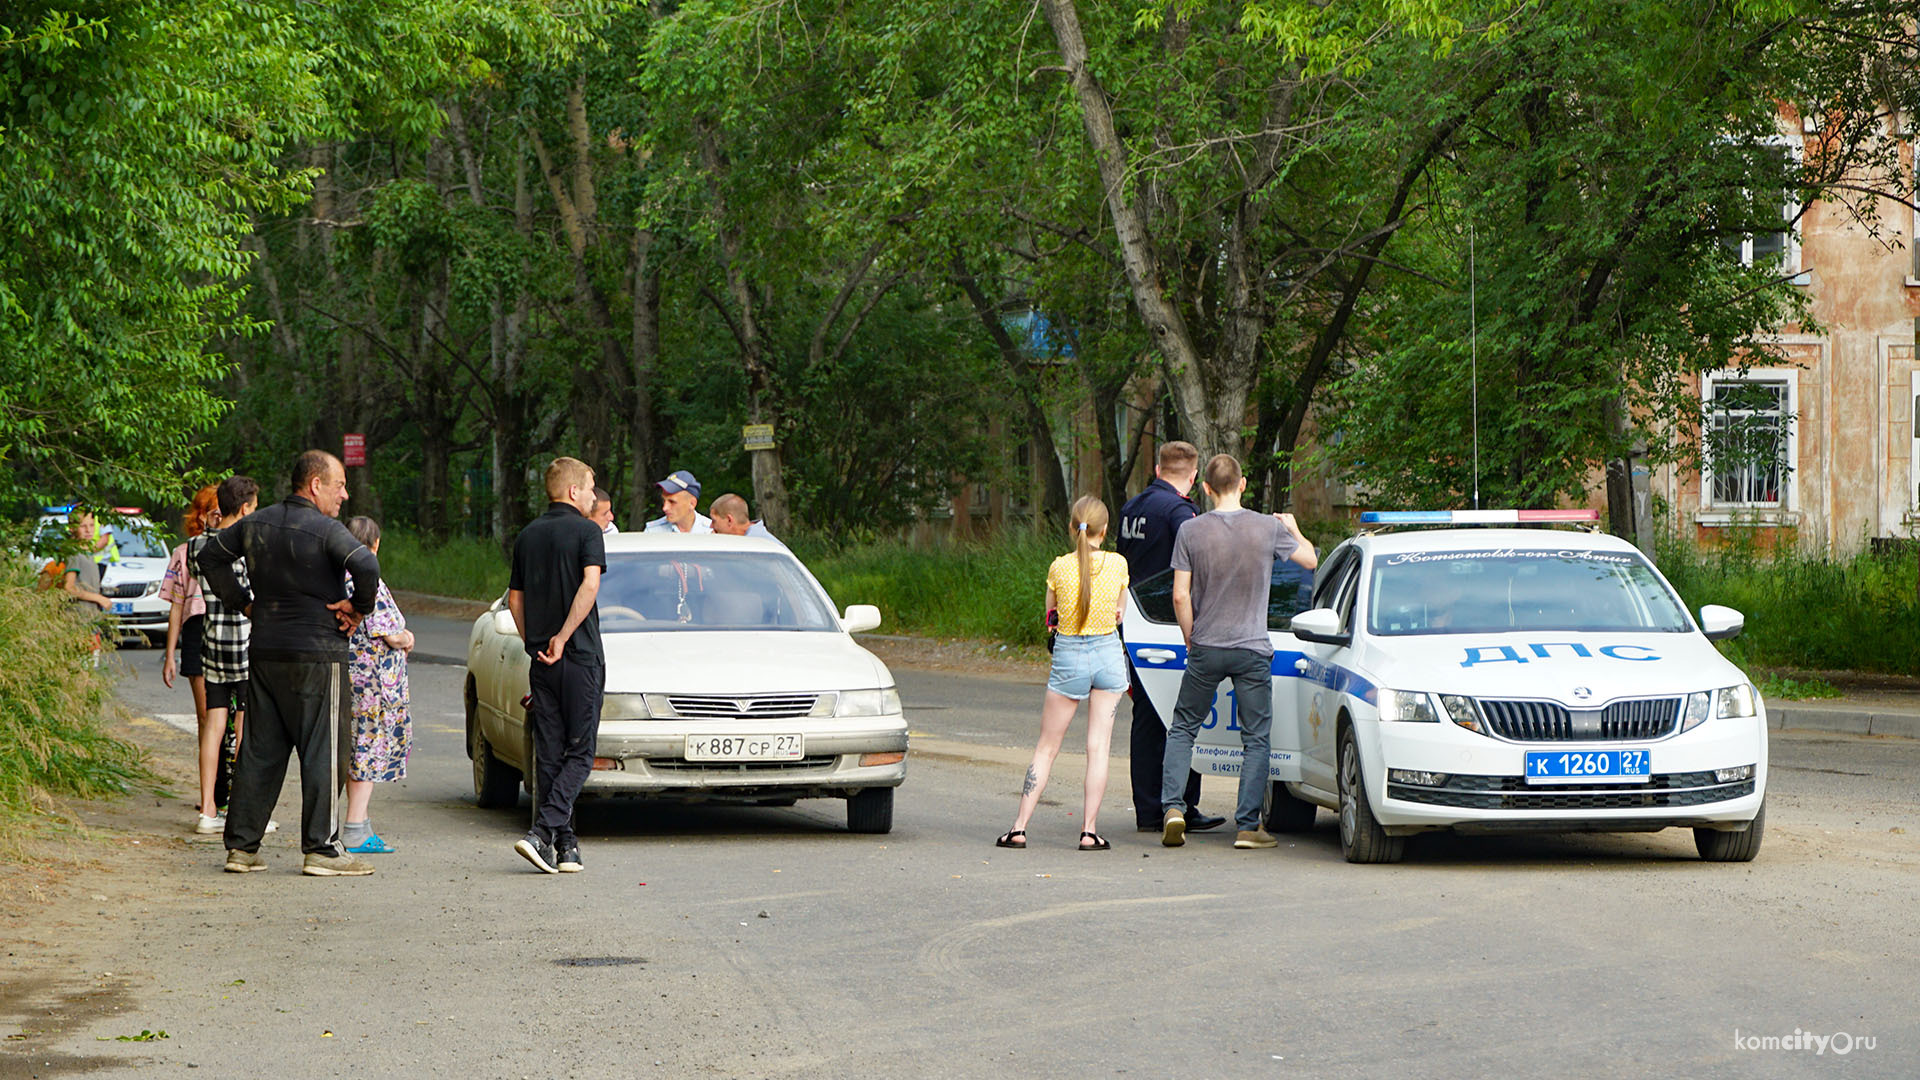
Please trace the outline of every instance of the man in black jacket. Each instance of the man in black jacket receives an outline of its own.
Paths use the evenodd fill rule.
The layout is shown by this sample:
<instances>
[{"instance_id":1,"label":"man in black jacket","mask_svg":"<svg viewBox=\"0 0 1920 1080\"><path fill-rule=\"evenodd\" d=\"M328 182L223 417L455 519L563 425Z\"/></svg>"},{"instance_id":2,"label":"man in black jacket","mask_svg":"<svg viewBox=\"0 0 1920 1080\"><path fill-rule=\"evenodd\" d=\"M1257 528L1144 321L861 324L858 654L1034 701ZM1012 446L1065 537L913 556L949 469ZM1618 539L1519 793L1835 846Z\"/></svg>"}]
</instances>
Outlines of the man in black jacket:
<instances>
[{"instance_id":1,"label":"man in black jacket","mask_svg":"<svg viewBox=\"0 0 1920 1080\"><path fill-rule=\"evenodd\" d=\"M341 767L350 750L351 697L347 683L348 634L373 607L379 581L378 561L335 516L347 498L344 467L337 457L311 449L295 459L291 496L212 535L199 554L201 569L223 603L251 618L249 714L233 779L225 837L227 872L244 873L267 868L258 851L274 803L283 785L290 751L299 755L301 776L303 873L312 876L365 876L375 867L346 853L339 839ZM241 586L232 566L245 558L251 587ZM353 579L352 600L347 599L346 576Z\"/></svg>"}]
</instances>

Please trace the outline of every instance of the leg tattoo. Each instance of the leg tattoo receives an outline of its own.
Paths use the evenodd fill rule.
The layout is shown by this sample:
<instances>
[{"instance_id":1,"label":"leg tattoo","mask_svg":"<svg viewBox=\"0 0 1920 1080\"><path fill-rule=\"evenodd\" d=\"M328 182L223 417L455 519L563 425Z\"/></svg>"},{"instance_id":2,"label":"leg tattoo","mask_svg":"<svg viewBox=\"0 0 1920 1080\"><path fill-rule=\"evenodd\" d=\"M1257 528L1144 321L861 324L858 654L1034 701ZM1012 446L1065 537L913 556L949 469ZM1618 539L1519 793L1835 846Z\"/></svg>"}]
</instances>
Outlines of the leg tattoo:
<instances>
[{"instance_id":1,"label":"leg tattoo","mask_svg":"<svg viewBox=\"0 0 1920 1080\"><path fill-rule=\"evenodd\" d=\"M1023 797L1032 794L1038 785L1037 769L1030 764L1026 772L1022 793Z\"/></svg>"}]
</instances>

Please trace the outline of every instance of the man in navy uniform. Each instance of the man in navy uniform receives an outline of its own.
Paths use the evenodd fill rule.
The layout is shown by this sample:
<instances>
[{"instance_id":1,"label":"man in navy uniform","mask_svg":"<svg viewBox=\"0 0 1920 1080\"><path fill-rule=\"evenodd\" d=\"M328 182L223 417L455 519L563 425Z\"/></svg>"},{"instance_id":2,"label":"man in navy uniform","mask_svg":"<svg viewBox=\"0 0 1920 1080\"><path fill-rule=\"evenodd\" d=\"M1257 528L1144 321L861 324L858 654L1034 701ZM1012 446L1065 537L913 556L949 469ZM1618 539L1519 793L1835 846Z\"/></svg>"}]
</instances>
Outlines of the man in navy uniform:
<instances>
[{"instance_id":1,"label":"man in navy uniform","mask_svg":"<svg viewBox=\"0 0 1920 1080\"><path fill-rule=\"evenodd\" d=\"M1117 548L1128 564L1130 582L1137 583L1169 569L1176 532L1199 512L1188 497L1200 470L1198 450L1185 441L1171 441L1160 446L1155 467L1156 479L1120 509ZM1158 832L1162 827L1161 787L1167 728L1148 697L1138 673L1130 664L1132 713L1130 768L1137 829ZM1185 793L1187 831L1200 831L1224 824L1225 818L1199 812L1200 773L1191 771Z\"/></svg>"}]
</instances>

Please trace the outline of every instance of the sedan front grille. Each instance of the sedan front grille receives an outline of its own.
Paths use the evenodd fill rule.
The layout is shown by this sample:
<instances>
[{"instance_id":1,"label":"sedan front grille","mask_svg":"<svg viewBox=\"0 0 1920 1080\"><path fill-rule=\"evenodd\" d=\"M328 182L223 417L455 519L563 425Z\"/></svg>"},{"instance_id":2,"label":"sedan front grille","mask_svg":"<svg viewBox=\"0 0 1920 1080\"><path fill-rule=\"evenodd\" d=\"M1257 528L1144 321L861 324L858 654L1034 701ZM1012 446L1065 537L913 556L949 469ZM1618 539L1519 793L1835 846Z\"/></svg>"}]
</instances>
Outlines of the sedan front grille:
<instances>
[{"instance_id":1,"label":"sedan front grille","mask_svg":"<svg viewBox=\"0 0 1920 1080\"><path fill-rule=\"evenodd\" d=\"M102 594L110 598L120 599L137 598L144 596L148 585L143 582L131 582L102 587Z\"/></svg>"},{"instance_id":2,"label":"sedan front grille","mask_svg":"<svg viewBox=\"0 0 1920 1080\"><path fill-rule=\"evenodd\" d=\"M1491 735L1523 742L1651 740L1671 735L1677 728L1682 701L1679 697L1619 700L1597 710L1572 710L1553 702L1514 700L1482 700L1477 703Z\"/></svg>"},{"instance_id":3,"label":"sedan front grille","mask_svg":"<svg viewBox=\"0 0 1920 1080\"><path fill-rule=\"evenodd\" d=\"M679 717L694 719L744 720L797 718L808 715L820 700L817 693L749 696L692 695L668 695L668 702Z\"/></svg>"}]
</instances>

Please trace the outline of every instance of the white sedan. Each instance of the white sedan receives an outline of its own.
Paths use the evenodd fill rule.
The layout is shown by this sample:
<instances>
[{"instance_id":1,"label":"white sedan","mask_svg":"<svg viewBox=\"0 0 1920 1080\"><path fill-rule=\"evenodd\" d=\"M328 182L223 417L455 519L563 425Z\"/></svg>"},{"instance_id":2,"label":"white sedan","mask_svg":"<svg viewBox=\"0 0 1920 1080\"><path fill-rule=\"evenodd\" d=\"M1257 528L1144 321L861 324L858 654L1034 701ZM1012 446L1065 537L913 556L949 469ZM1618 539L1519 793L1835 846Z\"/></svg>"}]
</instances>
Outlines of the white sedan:
<instances>
[{"instance_id":1,"label":"white sedan","mask_svg":"<svg viewBox=\"0 0 1920 1080\"><path fill-rule=\"evenodd\" d=\"M1317 806L1339 813L1342 850L1351 862L1391 862L1401 857L1405 837L1419 832L1638 831L1691 827L1701 857L1715 861L1750 861L1763 838L1768 746L1765 705L1747 677L1711 644L1740 632L1744 618L1732 609L1707 606L1696 623L1662 576L1632 545L1616 537L1553 530L1453 528L1355 536L1325 558L1308 597L1276 582L1270 624L1274 653L1270 827L1291 832L1311 827ZM1186 655L1164 582L1149 578L1132 589L1126 621L1128 650L1160 715L1171 718ZM1196 746L1195 768L1236 775L1242 764L1230 684L1225 684ZM1461 512L1466 521L1536 513L1553 520L1584 512ZM1440 513L1368 516L1431 523Z\"/></svg>"},{"instance_id":2,"label":"white sedan","mask_svg":"<svg viewBox=\"0 0 1920 1080\"><path fill-rule=\"evenodd\" d=\"M622 533L606 538L608 563L597 602L608 670L595 759L583 796L627 795L678 800L790 805L799 798L845 798L850 831L883 834L891 830L894 789L905 779L908 731L893 678L885 665L850 636L880 625L878 608L855 604L842 615L807 569L778 541L720 535ZM465 693L467 740L477 799L482 807L513 806L523 783L532 791L531 747L524 720L530 660L503 597L475 622L470 636Z\"/></svg>"}]
</instances>

